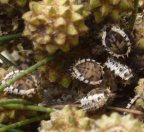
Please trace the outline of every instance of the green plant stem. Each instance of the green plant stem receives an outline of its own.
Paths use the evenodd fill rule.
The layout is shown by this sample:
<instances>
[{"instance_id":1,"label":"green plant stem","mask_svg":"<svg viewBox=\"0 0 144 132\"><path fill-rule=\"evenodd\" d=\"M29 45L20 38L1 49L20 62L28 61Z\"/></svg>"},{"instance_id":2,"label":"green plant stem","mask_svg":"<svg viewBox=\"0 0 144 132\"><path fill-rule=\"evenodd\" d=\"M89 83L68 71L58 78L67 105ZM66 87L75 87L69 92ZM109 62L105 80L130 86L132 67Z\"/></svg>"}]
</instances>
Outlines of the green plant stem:
<instances>
[{"instance_id":1,"label":"green plant stem","mask_svg":"<svg viewBox=\"0 0 144 132\"><path fill-rule=\"evenodd\" d=\"M25 104L29 105L34 103L21 99L3 99L1 100L0 101L0 105L10 104L15 103Z\"/></svg>"},{"instance_id":2,"label":"green plant stem","mask_svg":"<svg viewBox=\"0 0 144 132\"><path fill-rule=\"evenodd\" d=\"M16 81L28 74L35 70L41 66L47 63L48 62L49 62L58 56L63 52L61 51L56 52L54 55L52 55L47 57L41 61L27 69L26 70L15 77L7 81L6 83L1 85L0 87L0 91L1 93L4 89L5 88L9 86L15 82Z\"/></svg>"},{"instance_id":3,"label":"green plant stem","mask_svg":"<svg viewBox=\"0 0 144 132\"><path fill-rule=\"evenodd\" d=\"M16 38L22 37L22 33L18 33L14 34L1 37L0 38L0 46L1 46L7 43L11 40L15 39Z\"/></svg>"},{"instance_id":4,"label":"green plant stem","mask_svg":"<svg viewBox=\"0 0 144 132\"><path fill-rule=\"evenodd\" d=\"M55 111L55 109L51 108L42 107L38 106L30 105L16 104L7 104L3 105L0 105L0 107L9 108L18 109L22 109L31 110L45 112L50 113Z\"/></svg>"},{"instance_id":5,"label":"green plant stem","mask_svg":"<svg viewBox=\"0 0 144 132\"><path fill-rule=\"evenodd\" d=\"M23 126L31 123L39 121L45 119L50 118L49 114L45 115L44 115L33 118L25 120L26 121L21 121L7 126L5 127L0 128L0 132L9 131L7 130L13 129L17 127Z\"/></svg>"},{"instance_id":6,"label":"green plant stem","mask_svg":"<svg viewBox=\"0 0 144 132\"><path fill-rule=\"evenodd\" d=\"M24 132L22 130L12 129L7 131L11 132ZM2 127L6 127L7 125L0 124L1 129Z\"/></svg>"},{"instance_id":7,"label":"green plant stem","mask_svg":"<svg viewBox=\"0 0 144 132\"><path fill-rule=\"evenodd\" d=\"M132 31L133 29L134 24L136 19L138 8L138 6L139 0L135 0L134 3L134 10L132 14L132 18L129 26L129 30Z\"/></svg>"}]
</instances>

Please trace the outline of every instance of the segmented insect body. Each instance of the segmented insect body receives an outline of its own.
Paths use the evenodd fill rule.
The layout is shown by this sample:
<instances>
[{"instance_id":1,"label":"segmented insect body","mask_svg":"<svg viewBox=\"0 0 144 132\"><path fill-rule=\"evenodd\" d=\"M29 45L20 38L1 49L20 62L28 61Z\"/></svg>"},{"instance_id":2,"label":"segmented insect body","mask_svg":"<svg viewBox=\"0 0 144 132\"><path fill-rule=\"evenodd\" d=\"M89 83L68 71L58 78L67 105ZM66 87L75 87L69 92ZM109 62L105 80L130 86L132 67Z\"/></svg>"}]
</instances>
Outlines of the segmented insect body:
<instances>
[{"instance_id":1,"label":"segmented insect body","mask_svg":"<svg viewBox=\"0 0 144 132\"><path fill-rule=\"evenodd\" d=\"M23 77L10 86L5 88L4 90L5 94L6 94L10 93L8 94L21 95L22 97L26 96L28 97L32 97L32 95L36 93L38 86L38 82L35 77L36 76L31 75L27 75ZM6 83L9 80L13 78L19 74L20 73L25 71L23 70L15 70L17 71L12 71L6 74L2 82L2 84Z\"/></svg>"},{"instance_id":2,"label":"segmented insect body","mask_svg":"<svg viewBox=\"0 0 144 132\"><path fill-rule=\"evenodd\" d=\"M125 58L123 57L127 55L131 52L131 45L130 40L127 34L122 30L118 27L113 25L109 25L109 26L103 28L102 39L102 44L107 52L111 55L118 58L121 57ZM107 30L107 29L110 28L110 31L108 35Z\"/></svg>"},{"instance_id":3,"label":"segmented insect body","mask_svg":"<svg viewBox=\"0 0 144 132\"><path fill-rule=\"evenodd\" d=\"M143 27L143 23L142 25L143 21L142 23L143 19L142 21L143 15L142 13L137 13L136 19L134 25L133 29L139 30Z\"/></svg>"},{"instance_id":4,"label":"segmented insect body","mask_svg":"<svg viewBox=\"0 0 144 132\"><path fill-rule=\"evenodd\" d=\"M132 108L131 107L134 103L140 96L141 95L137 95L133 98L132 99L127 105L126 108L128 109ZM128 114L126 113L128 112L124 112L124 115Z\"/></svg>"},{"instance_id":5,"label":"segmented insect body","mask_svg":"<svg viewBox=\"0 0 144 132\"><path fill-rule=\"evenodd\" d=\"M137 13L136 18L133 29L133 33L132 31L133 34L132 34L135 40L136 41L137 41L142 38L143 34L140 32L143 27L143 13Z\"/></svg>"},{"instance_id":6,"label":"segmented insect body","mask_svg":"<svg viewBox=\"0 0 144 132\"><path fill-rule=\"evenodd\" d=\"M129 104L125 107L128 109L132 106L132 104L141 96L137 95L129 102L131 103L127 103Z\"/></svg>"},{"instance_id":7,"label":"segmented insect body","mask_svg":"<svg viewBox=\"0 0 144 132\"><path fill-rule=\"evenodd\" d=\"M127 34L122 30L118 27L113 25L109 25L109 26L103 28L102 40L102 44L105 50L112 56L117 58L121 57L125 58L131 51L131 45L130 40ZM73 77L85 83L94 85L101 84L102 84L102 81L105 82L104 85L107 85L107 82L103 79L105 74L103 70L103 68L99 63L94 60L90 59L83 59L78 61L72 66L70 70ZM89 93L81 99L80 100L82 107L85 111L90 111L97 110L104 107L105 105L109 104L115 95L107 88L96 88L92 90ZM133 70L126 65L121 63L117 61L113 58L112 57L107 59L107 60L104 64L112 73L110 77L112 80L114 76L114 78L116 82L121 82L119 83L127 84L131 83L132 77L133 79L135 75L134 70ZM133 103L139 98L139 95L136 95L127 106L126 108L130 108ZM105 78L106 80L106 75Z\"/></svg>"},{"instance_id":8,"label":"segmented insect body","mask_svg":"<svg viewBox=\"0 0 144 132\"><path fill-rule=\"evenodd\" d=\"M113 98L111 97L114 97L114 94L111 93L110 89L106 88L108 89L100 88L96 88L92 90L86 95L88 96L83 97L80 101L83 109L86 111L92 111L97 110L101 108L106 105L107 105L112 101L109 101Z\"/></svg>"},{"instance_id":9,"label":"segmented insect body","mask_svg":"<svg viewBox=\"0 0 144 132\"><path fill-rule=\"evenodd\" d=\"M104 74L103 67L99 64L101 63L97 63L95 60L91 59L83 59L78 61L71 67L70 71L72 71L72 76L77 79L85 83L91 84L93 85L100 84L102 81Z\"/></svg>"},{"instance_id":10,"label":"segmented insect body","mask_svg":"<svg viewBox=\"0 0 144 132\"><path fill-rule=\"evenodd\" d=\"M143 106L144 102L143 98L144 94L144 80L142 77L140 80L139 78L138 84L140 84L136 87L135 88L135 94L134 98L132 98L130 102L127 104L126 108L129 109L133 106L136 107L138 107L138 109L142 109L140 108L144 109L144 104ZM124 115L128 114L126 113L128 112L124 112Z\"/></svg>"},{"instance_id":11,"label":"segmented insect body","mask_svg":"<svg viewBox=\"0 0 144 132\"><path fill-rule=\"evenodd\" d=\"M112 58L110 58L105 62L105 66L110 69L111 72L114 72L114 76L117 77L117 76L121 78L124 82L124 84L129 84L131 79L134 77L134 73L133 73L132 69L131 69L126 65L121 64L121 63L116 61Z\"/></svg>"}]
</instances>

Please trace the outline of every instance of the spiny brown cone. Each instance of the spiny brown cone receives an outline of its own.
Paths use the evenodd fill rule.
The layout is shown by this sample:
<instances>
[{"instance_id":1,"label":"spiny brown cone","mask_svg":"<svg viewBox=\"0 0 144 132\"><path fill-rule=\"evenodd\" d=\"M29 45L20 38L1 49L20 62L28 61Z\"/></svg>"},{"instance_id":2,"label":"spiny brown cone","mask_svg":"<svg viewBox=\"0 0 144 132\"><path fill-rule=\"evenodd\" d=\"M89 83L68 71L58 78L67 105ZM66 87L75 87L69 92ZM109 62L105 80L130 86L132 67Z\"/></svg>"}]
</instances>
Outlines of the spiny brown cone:
<instances>
[{"instance_id":1,"label":"spiny brown cone","mask_svg":"<svg viewBox=\"0 0 144 132\"><path fill-rule=\"evenodd\" d=\"M119 132L117 131L122 132L143 132L142 123L136 119L133 118L131 114L130 116L130 114L122 117L122 116L115 112L111 114L110 117L109 117L105 115L102 116L101 119L95 121L95 125L97 126L96 129L95 129L92 131L90 132Z\"/></svg>"},{"instance_id":2,"label":"spiny brown cone","mask_svg":"<svg viewBox=\"0 0 144 132\"><path fill-rule=\"evenodd\" d=\"M85 33L89 29L85 26L84 22L85 18L89 15L90 12L86 10L85 9L83 5L78 5L76 4L76 0L63 0L59 1L55 0L42 0L44 1L34 2L30 2L29 7L30 7L30 11L24 14L22 17L25 21L25 29L23 32L23 36L25 36L29 38L29 39L33 41L34 49L35 50L41 52L47 51L49 54L53 54L58 49L60 49L65 52L69 50L72 47L78 44L79 40L79 35Z\"/></svg>"},{"instance_id":3,"label":"spiny brown cone","mask_svg":"<svg viewBox=\"0 0 144 132\"><path fill-rule=\"evenodd\" d=\"M38 129L39 132L64 132L62 131L69 132L67 131L72 132L113 132L117 131L124 132L143 132L142 123L136 119L134 119L132 115L129 115L131 114L122 117L122 116L115 112L112 113L109 117L105 115L102 115L100 119L96 120L91 119L87 117L86 113L82 110L77 110L77 109L73 107L65 106L62 110L58 110L50 114L51 118L51 120L45 121L46 120L41 121L41 125Z\"/></svg>"},{"instance_id":4,"label":"spiny brown cone","mask_svg":"<svg viewBox=\"0 0 144 132\"><path fill-rule=\"evenodd\" d=\"M51 119L52 120L44 121L46 120L41 121L41 125L38 129L39 132L81 132L79 131L83 132L92 130L92 129L94 126L94 120L87 117L86 118L86 113L82 110L78 110L74 107L65 106L62 110L57 110L54 112L50 113Z\"/></svg>"},{"instance_id":5,"label":"spiny brown cone","mask_svg":"<svg viewBox=\"0 0 144 132\"><path fill-rule=\"evenodd\" d=\"M100 22L102 20L108 15L113 19L116 20L118 20L119 16L119 12L120 13L124 11L128 11L133 9L133 6L134 2L130 0L90 0L90 7L94 13L95 18L96 22Z\"/></svg>"}]
</instances>

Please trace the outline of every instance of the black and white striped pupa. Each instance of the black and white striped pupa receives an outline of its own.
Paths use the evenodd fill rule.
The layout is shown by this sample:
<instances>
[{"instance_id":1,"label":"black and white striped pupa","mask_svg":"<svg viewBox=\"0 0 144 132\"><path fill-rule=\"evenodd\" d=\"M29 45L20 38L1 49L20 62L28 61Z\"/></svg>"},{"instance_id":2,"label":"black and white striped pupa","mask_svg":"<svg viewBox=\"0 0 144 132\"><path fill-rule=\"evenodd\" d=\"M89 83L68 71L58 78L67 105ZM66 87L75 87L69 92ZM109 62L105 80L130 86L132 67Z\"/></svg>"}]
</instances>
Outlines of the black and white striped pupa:
<instances>
[{"instance_id":1,"label":"black and white striped pupa","mask_svg":"<svg viewBox=\"0 0 144 132\"><path fill-rule=\"evenodd\" d=\"M127 65L121 64L121 63L117 61L112 58L108 58L108 60L106 61L104 65L109 69L110 69L111 73L112 71L115 77L119 77L123 83L124 84L129 84L131 80L134 76L134 74L133 70L128 67Z\"/></svg>"},{"instance_id":2,"label":"black and white striped pupa","mask_svg":"<svg viewBox=\"0 0 144 132\"><path fill-rule=\"evenodd\" d=\"M92 90L87 94L88 95L84 97L80 100L82 108L86 111L92 111L97 110L107 105L111 102L113 97L114 97L114 95L110 90L109 88L96 88Z\"/></svg>"}]
</instances>

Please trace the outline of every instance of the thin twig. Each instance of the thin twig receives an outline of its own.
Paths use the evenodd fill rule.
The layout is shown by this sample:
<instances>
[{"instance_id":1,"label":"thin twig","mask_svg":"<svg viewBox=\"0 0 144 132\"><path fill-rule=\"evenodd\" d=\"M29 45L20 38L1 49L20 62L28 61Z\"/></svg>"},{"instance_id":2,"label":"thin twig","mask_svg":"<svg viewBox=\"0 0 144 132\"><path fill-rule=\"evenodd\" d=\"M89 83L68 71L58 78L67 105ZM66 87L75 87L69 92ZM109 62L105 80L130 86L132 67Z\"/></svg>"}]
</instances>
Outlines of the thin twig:
<instances>
[{"instance_id":1,"label":"thin twig","mask_svg":"<svg viewBox=\"0 0 144 132\"><path fill-rule=\"evenodd\" d=\"M108 108L106 109L113 110L121 112L126 112L134 114L143 115L144 113L140 111L131 109L128 109L116 107L106 107Z\"/></svg>"},{"instance_id":2,"label":"thin twig","mask_svg":"<svg viewBox=\"0 0 144 132\"><path fill-rule=\"evenodd\" d=\"M112 110L113 110L121 112L129 112L129 113L141 115L144 114L143 112L136 110L128 109L116 107L108 107L105 109ZM52 105L47 107L57 109L62 109L65 105ZM81 105L79 104L69 104L69 106L74 107L81 108Z\"/></svg>"},{"instance_id":3,"label":"thin twig","mask_svg":"<svg viewBox=\"0 0 144 132\"><path fill-rule=\"evenodd\" d=\"M45 115L44 115L33 118L22 121L9 125L4 127L0 128L0 132L2 132L10 130L15 128L18 127L22 126L35 122L45 119L50 118L49 114Z\"/></svg>"}]
</instances>

